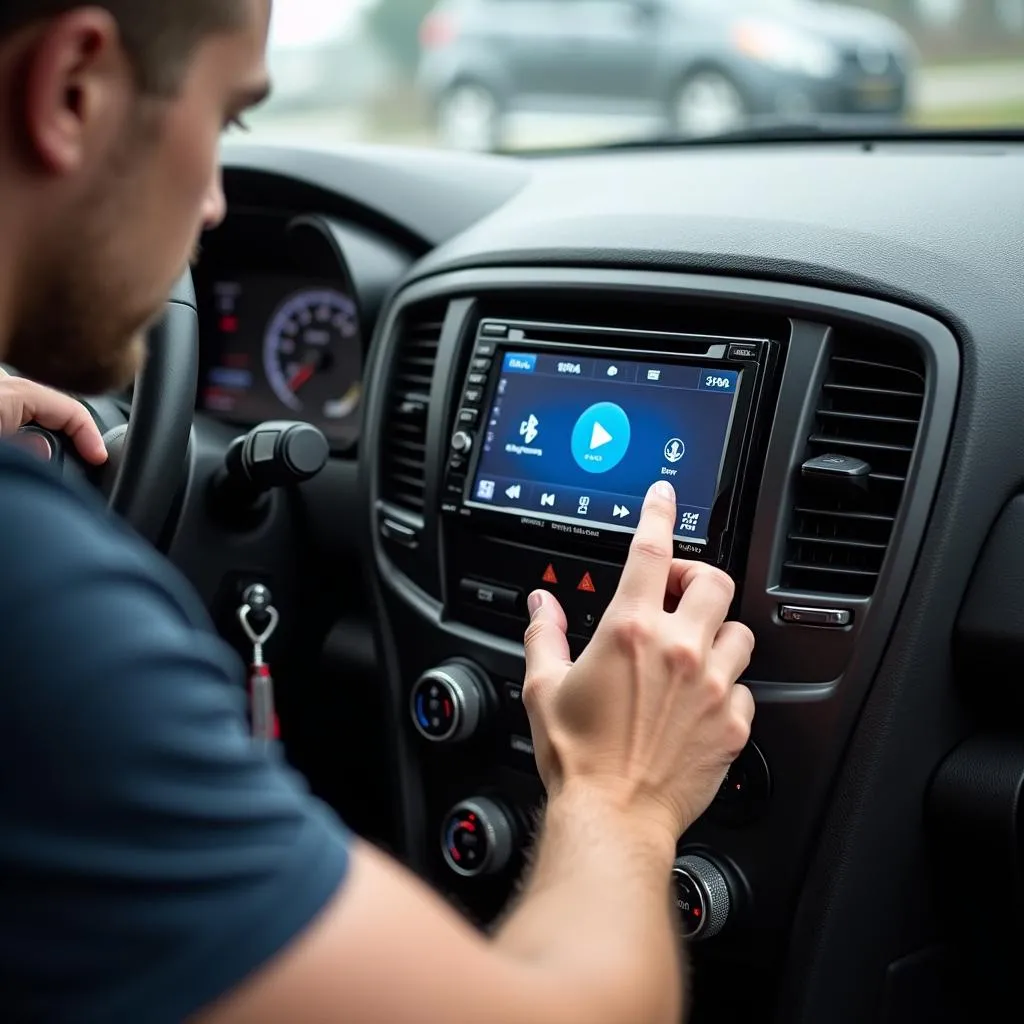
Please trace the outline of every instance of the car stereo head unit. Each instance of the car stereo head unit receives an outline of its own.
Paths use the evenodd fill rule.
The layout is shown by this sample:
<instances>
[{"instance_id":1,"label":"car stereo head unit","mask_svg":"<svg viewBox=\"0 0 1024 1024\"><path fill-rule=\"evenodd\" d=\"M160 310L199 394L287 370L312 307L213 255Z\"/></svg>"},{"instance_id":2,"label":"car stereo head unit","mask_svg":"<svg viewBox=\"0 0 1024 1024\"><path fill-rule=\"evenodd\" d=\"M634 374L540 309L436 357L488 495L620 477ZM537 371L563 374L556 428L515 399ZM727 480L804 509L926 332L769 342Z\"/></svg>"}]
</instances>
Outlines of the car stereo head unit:
<instances>
[{"instance_id":1,"label":"car stereo head unit","mask_svg":"<svg viewBox=\"0 0 1024 1024\"><path fill-rule=\"evenodd\" d=\"M481 323L457 417L444 491L444 510L483 527L492 535L543 543L535 531L550 531L549 544L569 540L625 548L636 527L644 497L653 482L666 479L675 487L678 506L674 533L678 555L726 564L741 468L747 451L757 399L774 344L766 340L715 337L487 320Z\"/></svg>"}]
</instances>

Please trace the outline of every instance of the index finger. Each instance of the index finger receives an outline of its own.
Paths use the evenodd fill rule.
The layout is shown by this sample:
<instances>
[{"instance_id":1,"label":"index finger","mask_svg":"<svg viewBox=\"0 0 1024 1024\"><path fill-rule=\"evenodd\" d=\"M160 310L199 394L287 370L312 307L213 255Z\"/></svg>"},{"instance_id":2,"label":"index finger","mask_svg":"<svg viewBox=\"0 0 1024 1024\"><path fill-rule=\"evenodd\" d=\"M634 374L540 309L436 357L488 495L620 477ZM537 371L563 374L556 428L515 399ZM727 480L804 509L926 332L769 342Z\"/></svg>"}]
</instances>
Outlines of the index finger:
<instances>
[{"instance_id":1,"label":"index finger","mask_svg":"<svg viewBox=\"0 0 1024 1024\"><path fill-rule=\"evenodd\" d=\"M673 560L673 533L677 509L674 488L666 481L658 481L648 491L637 528L613 603L619 599L663 608L668 579Z\"/></svg>"}]
</instances>

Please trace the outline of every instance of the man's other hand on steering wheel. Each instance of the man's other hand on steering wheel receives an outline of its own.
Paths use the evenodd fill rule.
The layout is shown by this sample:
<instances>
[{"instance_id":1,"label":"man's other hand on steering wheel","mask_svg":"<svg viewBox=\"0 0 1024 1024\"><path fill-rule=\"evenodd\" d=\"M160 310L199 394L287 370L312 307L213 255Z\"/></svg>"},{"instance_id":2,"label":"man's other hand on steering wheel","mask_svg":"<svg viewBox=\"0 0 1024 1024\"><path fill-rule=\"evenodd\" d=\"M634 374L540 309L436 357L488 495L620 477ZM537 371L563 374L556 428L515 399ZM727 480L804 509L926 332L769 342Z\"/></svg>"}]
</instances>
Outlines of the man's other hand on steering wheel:
<instances>
[{"instance_id":1,"label":"man's other hand on steering wheel","mask_svg":"<svg viewBox=\"0 0 1024 1024\"><path fill-rule=\"evenodd\" d=\"M27 379L9 375L0 367L0 439L14 439L21 428L31 423L35 423L47 430L62 434L71 440L81 457L92 465L102 465L107 459L107 452L99 430L85 406L70 396Z\"/></svg>"}]
</instances>

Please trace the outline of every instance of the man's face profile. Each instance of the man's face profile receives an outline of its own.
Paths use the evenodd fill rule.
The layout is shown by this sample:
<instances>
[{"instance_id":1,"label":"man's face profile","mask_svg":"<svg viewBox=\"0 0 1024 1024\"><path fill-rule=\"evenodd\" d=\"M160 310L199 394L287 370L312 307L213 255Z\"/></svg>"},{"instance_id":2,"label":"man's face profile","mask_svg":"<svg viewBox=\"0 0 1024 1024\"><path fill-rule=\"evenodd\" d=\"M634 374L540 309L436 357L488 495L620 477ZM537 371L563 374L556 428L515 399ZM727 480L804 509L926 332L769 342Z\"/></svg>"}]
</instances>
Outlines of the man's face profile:
<instances>
[{"instance_id":1,"label":"man's face profile","mask_svg":"<svg viewBox=\"0 0 1024 1024\"><path fill-rule=\"evenodd\" d=\"M0 117L0 180L6 212L0 212L0 356L26 375L56 386L93 395L128 383L144 355L144 329L160 312L172 285L187 266L202 229L219 221L225 213L218 166L218 142L224 129L267 91L265 56L271 0L201 0L224 9L224 22L175 53L171 44L147 57L154 82L147 82L125 41L126 32L114 13L103 8L56 2L62 11L5 33L0 23L0 94L6 98ZM169 21L169 13L150 14ZM160 9L156 2L138 6Z\"/></svg>"}]
</instances>

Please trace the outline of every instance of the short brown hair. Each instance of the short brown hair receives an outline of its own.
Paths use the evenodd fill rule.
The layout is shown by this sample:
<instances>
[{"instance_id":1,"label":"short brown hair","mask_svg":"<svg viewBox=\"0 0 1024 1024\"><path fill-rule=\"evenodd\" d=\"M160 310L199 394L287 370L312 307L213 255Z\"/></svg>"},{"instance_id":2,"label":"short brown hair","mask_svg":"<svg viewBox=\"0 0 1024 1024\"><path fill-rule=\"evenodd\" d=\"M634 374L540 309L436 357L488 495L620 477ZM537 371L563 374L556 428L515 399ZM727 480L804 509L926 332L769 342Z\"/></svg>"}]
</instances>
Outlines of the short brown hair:
<instances>
[{"instance_id":1,"label":"short brown hair","mask_svg":"<svg viewBox=\"0 0 1024 1024\"><path fill-rule=\"evenodd\" d=\"M176 92L189 59L198 44L210 34L229 30L240 24L243 17L245 0L97 0L91 5L106 9L117 21L124 47L133 65L140 88L145 92L166 95ZM81 0L0 0L0 39L34 22L59 16L87 4Z\"/></svg>"}]
</instances>

